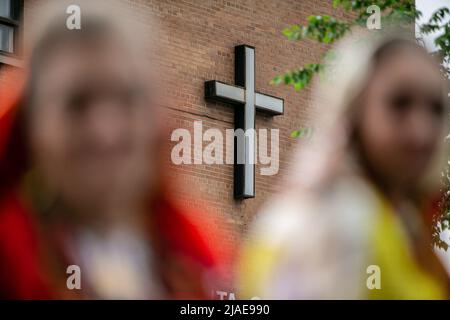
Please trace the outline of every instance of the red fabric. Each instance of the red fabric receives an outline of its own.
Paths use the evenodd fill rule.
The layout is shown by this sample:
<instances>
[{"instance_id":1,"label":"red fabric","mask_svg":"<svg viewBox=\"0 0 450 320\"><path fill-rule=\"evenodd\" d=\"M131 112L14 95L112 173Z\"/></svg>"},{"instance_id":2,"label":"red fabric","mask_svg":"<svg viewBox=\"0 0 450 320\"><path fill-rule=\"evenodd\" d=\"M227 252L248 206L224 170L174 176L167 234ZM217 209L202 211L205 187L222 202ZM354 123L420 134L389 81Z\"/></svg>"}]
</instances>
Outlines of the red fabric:
<instances>
[{"instance_id":1,"label":"red fabric","mask_svg":"<svg viewBox=\"0 0 450 320\"><path fill-rule=\"evenodd\" d=\"M17 70L8 70L7 83L0 86L0 299L46 299L50 297L48 287L39 264L39 251L35 224L12 186L12 178L17 172L16 154L7 154L8 147L12 146L11 133L17 111L18 101L22 83L22 73Z\"/></svg>"},{"instance_id":2,"label":"red fabric","mask_svg":"<svg viewBox=\"0 0 450 320\"><path fill-rule=\"evenodd\" d=\"M4 153L5 145L6 147L7 138L9 134L13 117L13 110L8 110L2 115L0 115L0 156Z\"/></svg>"},{"instance_id":3,"label":"red fabric","mask_svg":"<svg viewBox=\"0 0 450 320\"><path fill-rule=\"evenodd\" d=\"M180 252L187 256L196 260L207 266L212 266L217 263L216 258L211 250L211 244L208 245L204 236L192 221L191 221L181 212L171 204L165 201L163 201L157 204L155 218L155 223L165 245L175 252Z\"/></svg>"},{"instance_id":4,"label":"red fabric","mask_svg":"<svg viewBox=\"0 0 450 320\"><path fill-rule=\"evenodd\" d=\"M0 298L5 299L47 299L51 297L48 286L40 266L39 250L35 225L26 209L15 193L11 192L3 198L0 204Z\"/></svg>"},{"instance_id":5,"label":"red fabric","mask_svg":"<svg viewBox=\"0 0 450 320\"><path fill-rule=\"evenodd\" d=\"M221 232L212 226L212 221L201 217L201 212L189 212L176 206L172 203L163 200L158 203L152 217L156 231L160 259L163 279L167 280L166 286L171 297L177 299L207 299L211 298L209 290L223 285L222 281L228 276L231 263L231 247L227 251L222 244L222 252L216 251L220 246ZM204 282L209 275L211 283ZM207 289L205 285L211 286Z\"/></svg>"},{"instance_id":6,"label":"red fabric","mask_svg":"<svg viewBox=\"0 0 450 320\"><path fill-rule=\"evenodd\" d=\"M11 191L4 195L0 203L0 299L45 299L60 298L59 294L49 285L52 281L52 275L42 268L42 261L35 221L17 192ZM154 214L154 221L159 240L162 257L168 257L169 260L164 268L173 263L170 259L175 257L191 261L202 267L201 270L195 269L186 269L187 275L193 281L202 281L204 275L200 274L206 269L213 268L219 270L223 267L219 257L213 251L214 244L185 214L166 201L160 201ZM173 288L168 288L172 297L179 298L208 298L207 293L194 290L190 287L181 289ZM196 220L197 224L202 222Z\"/></svg>"}]
</instances>

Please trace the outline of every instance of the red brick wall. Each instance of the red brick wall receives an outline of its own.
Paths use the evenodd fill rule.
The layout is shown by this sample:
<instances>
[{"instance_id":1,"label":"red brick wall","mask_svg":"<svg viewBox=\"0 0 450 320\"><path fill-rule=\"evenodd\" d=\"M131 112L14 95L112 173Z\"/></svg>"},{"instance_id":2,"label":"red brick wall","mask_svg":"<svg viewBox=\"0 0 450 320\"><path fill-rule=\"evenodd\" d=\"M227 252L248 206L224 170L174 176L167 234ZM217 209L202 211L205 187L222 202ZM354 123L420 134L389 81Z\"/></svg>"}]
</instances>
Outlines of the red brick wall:
<instances>
[{"instance_id":1,"label":"red brick wall","mask_svg":"<svg viewBox=\"0 0 450 320\"><path fill-rule=\"evenodd\" d=\"M232 106L226 104L205 102L204 97L204 81L216 79L228 83L234 82L234 45L247 44L256 47L256 90L285 99L285 115L274 117L257 114L256 121L256 128L280 129L280 170L276 176L261 176L257 165L256 172L256 198L239 201L233 200L233 165L184 165L175 167L172 173L189 186L185 193L180 193L175 196L185 200L188 206L198 207L200 198L215 207L220 214L242 231L246 230L249 221L264 201L268 199L280 187L280 182L288 173L289 157L294 147L303 142L289 137L292 130L309 125L307 113L310 99L310 89L307 88L299 93L285 86L275 87L268 83L276 75L307 63L318 62L325 47L312 41L290 42L282 36L281 30L290 24L302 22L311 14L326 14L343 15L334 11L330 0L250 0L246 1L228 0L169 0L165 1L151 0L129 0L129 4L137 8L139 12L150 14L161 26L164 32L158 40L166 53L157 58L169 73L161 79L168 82L167 94L171 102L169 112L173 127L187 128L192 132L194 120L203 120L204 130L212 127L219 128L225 135L225 129L234 127ZM25 0L25 27L33 27L26 25L27 17L31 15L40 2L36 0ZM175 145L167 135L167 143ZM197 197L191 197L192 191L197 192Z\"/></svg>"},{"instance_id":2,"label":"red brick wall","mask_svg":"<svg viewBox=\"0 0 450 320\"><path fill-rule=\"evenodd\" d=\"M232 84L234 80L234 46L241 44L254 45L256 52L256 90L285 99L285 115L272 117L256 113L256 128L271 128L280 129L280 170L276 176L260 176L258 164L256 170L256 198L237 201L233 199L233 165L183 165L178 167L176 172L188 181L193 182L201 197L216 207L225 217L229 217L240 230L245 230L249 221L264 201L268 199L280 186L280 182L288 173L289 157L294 147L303 141L290 138L290 133L300 127L309 126L307 113L310 99L310 88L299 93L285 86L275 87L268 83L276 75L307 63L318 62L325 47L312 41L292 42L286 39L281 33L282 29L290 24L302 22L311 14L333 14L333 9L330 0L306 1L165 1L155 5L149 1L139 1L139 3L149 3L146 7L160 17L162 25L168 37L162 40L164 47L168 49L167 66L178 78L170 87L168 93L173 99L171 114L176 122L176 127L188 128L192 133L194 120L203 120L203 130L214 127L220 129L225 135L225 129L234 128L232 106L220 103L204 102L204 81L213 79Z\"/></svg>"}]
</instances>

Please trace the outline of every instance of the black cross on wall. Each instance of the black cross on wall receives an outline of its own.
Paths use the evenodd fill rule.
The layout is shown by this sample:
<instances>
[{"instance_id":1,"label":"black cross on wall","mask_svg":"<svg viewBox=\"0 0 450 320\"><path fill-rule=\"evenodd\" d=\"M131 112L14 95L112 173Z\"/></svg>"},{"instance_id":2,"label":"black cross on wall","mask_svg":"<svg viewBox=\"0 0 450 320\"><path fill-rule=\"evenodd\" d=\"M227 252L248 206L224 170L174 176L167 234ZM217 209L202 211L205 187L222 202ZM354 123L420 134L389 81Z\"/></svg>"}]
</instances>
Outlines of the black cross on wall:
<instances>
[{"instance_id":1,"label":"black cross on wall","mask_svg":"<svg viewBox=\"0 0 450 320\"><path fill-rule=\"evenodd\" d=\"M205 81L205 98L233 104L235 108L235 130L241 129L246 133L253 131L255 135L255 118L256 110L260 111L273 115L281 115L284 111L284 100L279 98L264 94L255 91L255 48L247 45L240 45L235 47L235 85L230 85L215 80ZM252 134L246 134L244 143L238 143L237 137L234 138L234 197L238 199L251 198L255 196L255 151L255 136Z\"/></svg>"}]
</instances>

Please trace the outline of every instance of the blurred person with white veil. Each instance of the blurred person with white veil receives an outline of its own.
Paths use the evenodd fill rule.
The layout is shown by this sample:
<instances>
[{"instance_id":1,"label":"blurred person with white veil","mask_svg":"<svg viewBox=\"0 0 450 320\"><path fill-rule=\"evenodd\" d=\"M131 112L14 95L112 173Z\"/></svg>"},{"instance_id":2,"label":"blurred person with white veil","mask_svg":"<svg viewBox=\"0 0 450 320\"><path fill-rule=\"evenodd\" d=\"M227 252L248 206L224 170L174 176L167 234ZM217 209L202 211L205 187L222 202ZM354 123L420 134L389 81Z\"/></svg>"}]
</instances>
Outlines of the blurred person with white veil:
<instances>
[{"instance_id":1,"label":"blurred person with white veil","mask_svg":"<svg viewBox=\"0 0 450 320\"><path fill-rule=\"evenodd\" d=\"M446 89L438 66L416 42L398 31L373 34L364 38L364 31L355 38L347 39L336 49L336 56L326 68L327 74L318 81L313 101L315 137L306 145L300 148L293 163L292 173L282 192L269 202L256 218L248 242L243 251L239 284L244 297L258 296L264 299L430 299L448 298L449 293L448 276L433 251L429 211L439 191L440 173L448 152L445 148L444 139L448 132L449 111L446 102Z\"/></svg>"}]
</instances>

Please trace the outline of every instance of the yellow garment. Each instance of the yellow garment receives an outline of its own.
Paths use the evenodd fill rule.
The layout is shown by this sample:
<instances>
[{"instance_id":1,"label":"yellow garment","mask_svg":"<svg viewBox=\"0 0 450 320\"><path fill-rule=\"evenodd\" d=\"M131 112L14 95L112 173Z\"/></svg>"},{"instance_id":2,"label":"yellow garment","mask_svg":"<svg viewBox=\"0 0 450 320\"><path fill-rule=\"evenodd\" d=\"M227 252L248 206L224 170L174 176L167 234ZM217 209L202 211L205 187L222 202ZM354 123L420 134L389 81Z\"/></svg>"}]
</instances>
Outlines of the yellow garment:
<instances>
[{"instance_id":1,"label":"yellow garment","mask_svg":"<svg viewBox=\"0 0 450 320\"><path fill-rule=\"evenodd\" d=\"M376 194L374 203L368 204L367 209L374 209L375 213L371 216L368 231L364 233L366 246L362 256L366 257L360 267L360 275L356 274L347 281L355 281L355 285L361 288L360 293L356 298L361 299L446 299L446 283L442 283L434 276L421 267L413 254L409 239L399 218L387 202L380 194ZM287 252L293 253L286 248L287 240L274 240L271 234L256 234L243 249L238 281L240 289L240 298L247 299L257 296L263 298L278 298L272 294L273 282L280 277L273 277L282 270L287 270L279 265L285 263ZM381 288L369 290L365 280L372 275L366 273L366 268L374 264L379 267ZM341 296L343 288L332 287L336 298ZM283 279L284 283L292 279L292 283L297 283L296 279L288 278L298 276L292 273ZM310 249L325 252L334 248L328 247L318 247ZM309 226L313 228L318 226ZM269 227L268 230L274 229Z\"/></svg>"},{"instance_id":2,"label":"yellow garment","mask_svg":"<svg viewBox=\"0 0 450 320\"><path fill-rule=\"evenodd\" d=\"M413 256L408 237L405 232L399 219L391 209L388 204L382 201L381 209L375 217L375 225L371 240L373 251L375 264L380 267L381 275L381 289L368 290L368 298L373 299L442 299L446 298L445 283L439 283L435 277L423 270Z\"/></svg>"},{"instance_id":3,"label":"yellow garment","mask_svg":"<svg viewBox=\"0 0 450 320\"><path fill-rule=\"evenodd\" d=\"M238 273L239 295L241 299L251 299L255 297L264 298L266 297L259 297L263 292L267 281L274 270L281 248L282 247L273 246L261 243L261 242L252 240L248 245L244 246L244 249L241 254L242 258L240 262Z\"/></svg>"}]
</instances>

